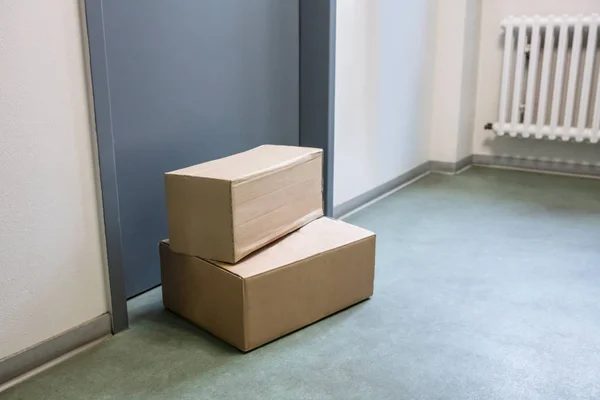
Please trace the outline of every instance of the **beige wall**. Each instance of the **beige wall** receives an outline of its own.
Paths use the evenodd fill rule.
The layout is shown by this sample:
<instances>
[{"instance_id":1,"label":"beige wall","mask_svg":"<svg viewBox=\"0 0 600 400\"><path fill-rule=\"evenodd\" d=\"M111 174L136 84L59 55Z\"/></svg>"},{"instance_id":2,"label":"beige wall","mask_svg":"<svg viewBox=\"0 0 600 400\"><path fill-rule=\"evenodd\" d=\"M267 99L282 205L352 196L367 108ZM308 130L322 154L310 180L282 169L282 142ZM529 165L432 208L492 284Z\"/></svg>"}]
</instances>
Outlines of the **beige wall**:
<instances>
[{"instance_id":1,"label":"beige wall","mask_svg":"<svg viewBox=\"0 0 600 400\"><path fill-rule=\"evenodd\" d=\"M441 0L437 2L434 57L434 72L433 101L430 114L431 122L429 157L432 161L455 162L472 154L473 122L474 118L479 45L479 25L482 0L459 0L447 1Z\"/></svg>"},{"instance_id":2,"label":"beige wall","mask_svg":"<svg viewBox=\"0 0 600 400\"><path fill-rule=\"evenodd\" d=\"M428 160L429 105L431 97L432 52L434 0L413 0L409 1L387 0L343 0L337 2L336 41L334 185L334 204L339 205L387 182Z\"/></svg>"},{"instance_id":3,"label":"beige wall","mask_svg":"<svg viewBox=\"0 0 600 400\"><path fill-rule=\"evenodd\" d=\"M473 125L476 111L477 79L480 51L479 44L482 4L487 0L465 0L466 8L464 17L465 23L463 41L463 61L461 75L460 104L461 106L458 123L458 135L456 157L456 162L472 154L473 130Z\"/></svg>"},{"instance_id":4,"label":"beige wall","mask_svg":"<svg viewBox=\"0 0 600 400\"><path fill-rule=\"evenodd\" d=\"M5 0L0 2L0 298L0 359L22 350L107 312L108 308L106 289L103 237L98 197L96 163L87 94L87 69L85 65L78 1Z\"/></svg>"},{"instance_id":5,"label":"beige wall","mask_svg":"<svg viewBox=\"0 0 600 400\"><path fill-rule=\"evenodd\" d=\"M502 56L502 46L500 24L502 19L510 15L559 14L600 13L600 1L596 0L483 0L482 4L477 96L474 124L473 150L474 154L500 155L572 162L600 163L600 153L598 145L565 143L535 140L516 139L507 137L499 138L491 131L487 131L483 129L486 122L496 122L498 112Z\"/></svg>"}]
</instances>

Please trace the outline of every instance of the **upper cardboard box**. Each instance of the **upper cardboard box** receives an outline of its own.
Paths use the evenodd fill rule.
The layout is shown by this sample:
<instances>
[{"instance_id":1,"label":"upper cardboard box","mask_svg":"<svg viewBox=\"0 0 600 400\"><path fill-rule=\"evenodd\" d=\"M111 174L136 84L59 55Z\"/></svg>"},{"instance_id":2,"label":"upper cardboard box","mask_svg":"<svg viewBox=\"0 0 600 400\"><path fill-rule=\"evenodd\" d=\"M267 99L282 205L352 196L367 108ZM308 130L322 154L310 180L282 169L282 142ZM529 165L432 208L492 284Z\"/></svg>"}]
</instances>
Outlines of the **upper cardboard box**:
<instances>
[{"instance_id":1,"label":"upper cardboard box","mask_svg":"<svg viewBox=\"0 0 600 400\"><path fill-rule=\"evenodd\" d=\"M322 198L322 149L287 146L264 145L248 151L224 158L166 173L165 182L169 238L173 251L199 257L231 263L235 263L250 253L299 228L323 215Z\"/></svg>"}]
</instances>

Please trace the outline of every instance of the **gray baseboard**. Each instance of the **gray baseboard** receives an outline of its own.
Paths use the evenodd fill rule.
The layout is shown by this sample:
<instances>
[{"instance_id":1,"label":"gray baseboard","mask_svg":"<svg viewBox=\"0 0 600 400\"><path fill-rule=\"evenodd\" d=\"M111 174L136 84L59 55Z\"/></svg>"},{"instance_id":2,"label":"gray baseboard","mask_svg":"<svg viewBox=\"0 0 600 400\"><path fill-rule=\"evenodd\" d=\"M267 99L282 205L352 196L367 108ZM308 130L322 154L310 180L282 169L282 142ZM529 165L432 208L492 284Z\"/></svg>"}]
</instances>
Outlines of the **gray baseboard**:
<instances>
[{"instance_id":1,"label":"gray baseboard","mask_svg":"<svg viewBox=\"0 0 600 400\"><path fill-rule=\"evenodd\" d=\"M333 217L338 218L346 214L386 193L404 184L425 174L430 171L430 162L426 162L393 179L365 193L334 207Z\"/></svg>"},{"instance_id":2,"label":"gray baseboard","mask_svg":"<svg viewBox=\"0 0 600 400\"><path fill-rule=\"evenodd\" d=\"M105 336L111 334L111 322L110 315L107 313L96 318L81 325L47 340L39 344L13 355L0 360L0 385L5 383L46 363L56 359L78 348Z\"/></svg>"},{"instance_id":3,"label":"gray baseboard","mask_svg":"<svg viewBox=\"0 0 600 400\"><path fill-rule=\"evenodd\" d=\"M421 164L402 175L342 204L334 207L333 217L338 218L390 191L429 172L449 174L455 174L467 167L472 165L505 168L511 168L539 172L569 174L585 177L600 177L600 165L591 165L541 160L535 160L512 157L488 155L472 155L462 159L455 163L450 162L432 161Z\"/></svg>"},{"instance_id":4,"label":"gray baseboard","mask_svg":"<svg viewBox=\"0 0 600 400\"><path fill-rule=\"evenodd\" d=\"M600 177L600 166L596 165L589 165L572 163L541 160L536 160L512 157L488 155L473 155L472 165L512 168L541 172L559 173L586 176Z\"/></svg>"},{"instance_id":5,"label":"gray baseboard","mask_svg":"<svg viewBox=\"0 0 600 400\"><path fill-rule=\"evenodd\" d=\"M438 173L451 174L455 174L467 167L473 164L473 155L464 158L456 162L430 161L430 168L431 172Z\"/></svg>"}]
</instances>

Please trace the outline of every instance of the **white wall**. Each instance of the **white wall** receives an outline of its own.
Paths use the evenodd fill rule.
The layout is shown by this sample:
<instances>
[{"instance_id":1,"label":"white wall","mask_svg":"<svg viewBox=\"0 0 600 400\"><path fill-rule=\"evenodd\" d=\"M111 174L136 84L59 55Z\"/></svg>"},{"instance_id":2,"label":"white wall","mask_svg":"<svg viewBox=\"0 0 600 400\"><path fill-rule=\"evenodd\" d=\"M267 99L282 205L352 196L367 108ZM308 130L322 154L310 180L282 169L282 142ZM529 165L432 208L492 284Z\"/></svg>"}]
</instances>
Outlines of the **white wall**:
<instances>
[{"instance_id":1,"label":"white wall","mask_svg":"<svg viewBox=\"0 0 600 400\"><path fill-rule=\"evenodd\" d=\"M465 0L466 8L464 19L463 54L463 62L461 74L461 105L458 124L458 132L457 151L456 162L468 156L472 155L473 127L476 109L477 79L479 55L479 44L482 3L487 0Z\"/></svg>"},{"instance_id":2,"label":"white wall","mask_svg":"<svg viewBox=\"0 0 600 400\"><path fill-rule=\"evenodd\" d=\"M437 1L436 16L433 100L431 111L430 152L430 160L454 163L472 154L473 123L475 107L479 45L479 25L482 0Z\"/></svg>"},{"instance_id":3,"label":"white wall","mask_svg":"<svg viewBox=\"0 0 600 400\"><path fill-rule=\"evenodd\" d=\"M107 312L107 304L103 237L97 187L96 159L94 151L87 90L87 70L85 66L78 0L51 2L31 0L2 0L0 4L0 338L0 359L22 350Z\"/></svg>"},{"instance_id":4,"label":"white wall","mask_svg":"<svg viewBox=\"0 0 600 400\"><path fill-rule=\"evenodd\" d=\"M473 150L474 154L497 155L577 162L600 163L600 149L599 145L578 144L533 140L518 139L505 137L499 138L491 131L484 130L483 126L488 122L493 122L497 119L500 85L502 57L500 21L508 15L559 14L600 13L600 0L483 0L482 3L477 100L474 129Z\"/></svg>"},{"instance_id":5,"label":"white wall","mask_svg":"<svg viewBox=\"0 0 600 400\"><path fill-rule=\"evenodd\" d=\"M429 106L431 99L434 0L415 0L409 1L386 0L343 0L337 2L336 41L334 190L334 204L339 205L393 179L428 160L428 140Z\"/></svg>"}]
</instances>

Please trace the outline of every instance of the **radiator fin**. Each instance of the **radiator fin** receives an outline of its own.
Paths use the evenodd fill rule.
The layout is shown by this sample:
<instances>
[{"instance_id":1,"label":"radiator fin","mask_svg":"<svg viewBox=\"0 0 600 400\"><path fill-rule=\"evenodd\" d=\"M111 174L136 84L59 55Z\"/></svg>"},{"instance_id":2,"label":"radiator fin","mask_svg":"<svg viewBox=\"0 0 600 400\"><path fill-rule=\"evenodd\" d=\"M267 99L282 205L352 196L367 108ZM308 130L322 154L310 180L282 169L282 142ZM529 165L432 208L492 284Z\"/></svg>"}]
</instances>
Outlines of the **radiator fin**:
<instances>
[{"instance_id":1,"label":"radiator fin","mask_svg":"<svg viewBox=\"0 0 600 400\"><path fill-rule=\"evenodd\" d=\"M498 121L491 126L498 135L568 140L598 142L600 138L600 66L599 41L600 15L557 16L509 17L503 21L504 35L504 47Z\"/></svg>"}]
</instances>

